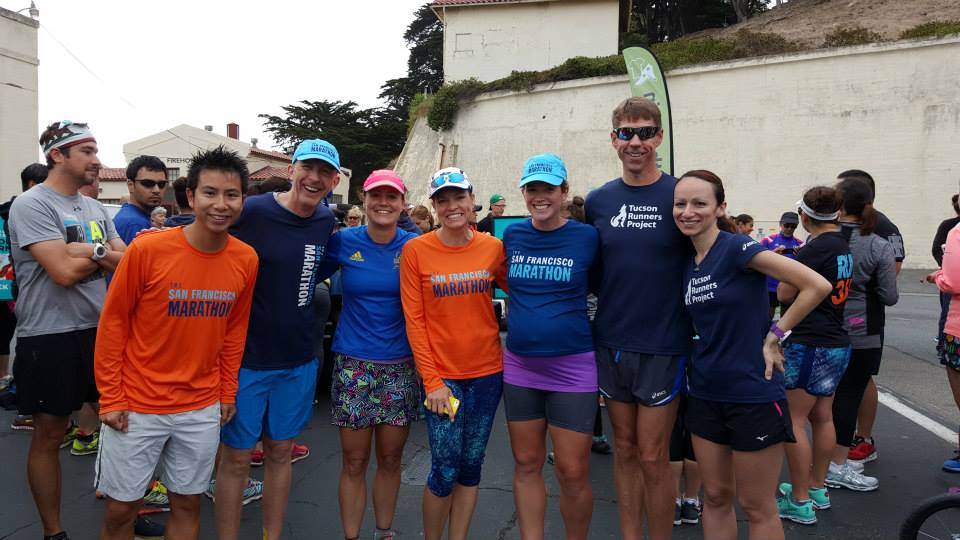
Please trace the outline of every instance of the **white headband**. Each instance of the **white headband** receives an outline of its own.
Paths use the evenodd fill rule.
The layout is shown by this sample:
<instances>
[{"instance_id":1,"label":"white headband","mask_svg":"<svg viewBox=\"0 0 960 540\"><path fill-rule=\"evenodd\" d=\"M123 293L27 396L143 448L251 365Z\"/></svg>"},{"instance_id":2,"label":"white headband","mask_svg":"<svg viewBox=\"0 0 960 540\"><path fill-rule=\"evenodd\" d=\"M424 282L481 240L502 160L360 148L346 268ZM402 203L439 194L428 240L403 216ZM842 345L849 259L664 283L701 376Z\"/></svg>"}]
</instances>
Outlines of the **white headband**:
<instances>
[{"instance_id":1,"label":"white headband","mask_svg":"<svg viewBox=\"0 0 960 540\"><path fill-rule=\"evenodd\" d=\"M839 211L829 214L821 214L811 209L801 198L796 204L801 211L813 219L820 221L833 221L838 219L840 215Z\"/></svg>"}]
</instances>

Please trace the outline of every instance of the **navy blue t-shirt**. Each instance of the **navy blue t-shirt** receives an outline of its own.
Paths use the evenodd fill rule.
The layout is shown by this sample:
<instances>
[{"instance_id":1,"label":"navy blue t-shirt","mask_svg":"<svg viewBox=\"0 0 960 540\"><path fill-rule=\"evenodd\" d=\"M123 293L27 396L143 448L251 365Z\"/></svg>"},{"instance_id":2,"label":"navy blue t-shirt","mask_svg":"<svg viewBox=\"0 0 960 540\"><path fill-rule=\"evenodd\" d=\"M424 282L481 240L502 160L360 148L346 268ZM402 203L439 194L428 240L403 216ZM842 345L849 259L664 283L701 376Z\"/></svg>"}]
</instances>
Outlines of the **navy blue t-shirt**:
<instances>
[{"instance_id":1,"label":"navy blue t-shirt","mask_svg":"<svg viewBox=\"0 0 960 540\"><path fill-rule=\"evenodd\" d=\"M596 255L599 237L595 228L571 220L554 231L539 231L528 221L508 226L504 233L503 242L508 264L508 280L510 295L510 308L508 312L508 326L510 330L506 339L507 348L516 355L537 357L548 356L560 356L592 351L594 347L587 312L588 273Z\"/></svg>"},{"instance_id":2,"label":"navy blue t-shirt","mask_svg":"<svg viewBox=\"0 0 960 540\"><path fill-rule=\"evenodd\" d=\"M697 265L693 257L688 258L683 275L685 293L684 300L699 336L696 342L689 375L690 395L698 399L734 403L766 403L785 398L783 375L775 369L771 381L764 380L765 363L762 353L763 341L769 329L766 276L747 267L748 263L758 253L767 250L760 243L746 236L721 231L706 257Z\"/></svg>"},{"instance_id":3,"label":"navy blue t-shirt","mask_svg":"<svg viewBox=\"0 0 960 540\"><path fill-rule=\"evenodd\" d=\"M693 249L690 241L678 230L672 215L673 197L676 178L663 173L655 183L645 186L629 186L618 178L589 193L585 205L587 223L597 228L600 239L599 265L596 270L598 307L594 328L594 334L597 345L619 350L658 355L684 355L689 353L692 334L689 316L684 308L682 271Z\"/></svg>"},{"instance_id":4,"label":"navy blue t-shirt","mask_svg":"<svg viewBox=\"0 0 960 540\"><path fill-rule=\"evenodd\" d=\"M315 313L312 305L318 264L322 259L335 222L334 214L321 204L310 218L302 218L279 204L273 192L246 198L241 216L231 228L232 234L255 249L260 261L254 293L242 367L261 370L284 369L299 366L314 359Z\"/></svg>"},{"instance_id":5,"label":"navy blue t-shirt","mask_svg":"<svg viewBox=\"0 0 960 540\"><path fill-rule=\"evenodd\" d=\"M331 262L335 268L340 268L343 297L343 306L333 343L333 351L356 358L377 362L385 362L410 358L412 354L407 338L400 294L399 264L403 245L418 235L397 228L395 238L387 245L376 244L369 236L368 227L365 225L341 230L331 237L324 263L325 269ZM327 272L321 269L321 277Z\"/></svg>"}]
</instances>

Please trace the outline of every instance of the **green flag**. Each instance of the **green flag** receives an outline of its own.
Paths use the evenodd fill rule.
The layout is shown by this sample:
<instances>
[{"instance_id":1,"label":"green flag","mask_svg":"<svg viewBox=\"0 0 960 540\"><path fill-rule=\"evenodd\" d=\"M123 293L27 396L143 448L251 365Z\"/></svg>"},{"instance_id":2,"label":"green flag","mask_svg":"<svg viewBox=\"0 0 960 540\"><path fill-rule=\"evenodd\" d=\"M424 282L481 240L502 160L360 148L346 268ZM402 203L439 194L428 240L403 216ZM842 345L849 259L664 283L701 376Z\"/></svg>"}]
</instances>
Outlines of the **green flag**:
<instances>
[{"instance_id":1,"label":"green flag","mask_svg":"<svg viewBox=\"0 0 960 540\"><path fill-rule=\"evenodd\" d=\"M663 141L657 151L657 160L658 168L667 173L673 175L673 152L671 116L669 98L666 82L657 59L651 51L642 47L633 47L622 50L628 73L632 95L645 97L657 104L661 113L661 122L664 132Z\"/></svg>"}]
</instances>

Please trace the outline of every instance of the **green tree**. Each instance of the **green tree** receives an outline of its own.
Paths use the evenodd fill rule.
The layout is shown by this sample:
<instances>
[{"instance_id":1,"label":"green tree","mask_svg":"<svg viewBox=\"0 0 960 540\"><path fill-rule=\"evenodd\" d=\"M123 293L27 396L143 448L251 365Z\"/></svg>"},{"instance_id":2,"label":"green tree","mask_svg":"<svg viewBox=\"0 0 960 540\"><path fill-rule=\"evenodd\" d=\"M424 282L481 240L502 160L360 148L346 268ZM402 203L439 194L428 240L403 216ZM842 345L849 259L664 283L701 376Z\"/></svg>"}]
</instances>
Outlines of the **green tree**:
<instances>
[{"instance_id":1,"label":"green tree","mask_svg":"<svg viewBox=\"0 0 960 540\"><path fill-rule=\"evenodd\" d=\"M266 130L286 152L292 153L301 140L312 138L326 139L338 149L343 166L351 169L353 173L348 199L355 202L357 190L369 173L376 169L385 167L403 149L406 123L397 123L384 108L361 109L354 101L317 101L303 100L297 104L284 106L282 115L260 114Z\"/></svg>"}]
</instances>

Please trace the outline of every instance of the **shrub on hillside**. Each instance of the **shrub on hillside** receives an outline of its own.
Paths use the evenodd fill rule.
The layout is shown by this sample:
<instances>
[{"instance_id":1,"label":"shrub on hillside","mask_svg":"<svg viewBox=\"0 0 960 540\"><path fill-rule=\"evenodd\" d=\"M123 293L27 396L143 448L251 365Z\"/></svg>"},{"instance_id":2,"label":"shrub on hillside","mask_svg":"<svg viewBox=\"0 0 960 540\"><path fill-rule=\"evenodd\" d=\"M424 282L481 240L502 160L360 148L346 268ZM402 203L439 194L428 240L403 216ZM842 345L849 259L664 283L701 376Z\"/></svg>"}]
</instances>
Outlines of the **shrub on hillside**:
<instances>
[{"instance_id":1,"label":"shrub on hillside","mask_svg":"<svg viewBox=\"0 0 960 540\"><path fill-rule=\"evenodd\" d=\"M427 123L434 131L447 130L453 126L453 121L459 108L461 100L472 99L486 90L485 85L474 78L443 85L433 97L433 103L427 116Z\"/></svg>"},{"instance_id":2,"label":"shrub on hillside","mask_svg":"<svg viewBox=\"0 0 960 540\"><path fill-rule=\"evenodd\" d=\"M945 21L932 22L921 24L901 32L900 39L907 39L929 37L941 37L952 34L960 34L960 20L949 20Z\"/></svg>"},{"instance_id":3,"label":"shrub on hillside","mask_svg":"<svg viewBox=\"0 0 960 540\"><path fill-rule=\"evenodd\" d=\"M733 38L734 46L734 53L737 58L741 58L771 55L789 53L799 51L803 48L798 44L789 40L778 34L770 33L753 32L743 29L734 34Z\"/></svg>"},{"instance_id":4,"label":"shrub on hillside","mask_svg":"<svg viewBox=\"0 0 960 540\"><path fill-rule=\"evenodd\" d=\"M841 47L873 43L884 41L884 38L880 34L859 26L854 26L850 27L838 27L826 35L823 47Z\"/></svg>"},{"instance_id":5,"label":"shrub on hillside","mask_svg":"<svg viewBox=\"0 0 960 540\"><path fill-rule=\"evenodd\" d=\"M654 44L651 48L660 62L663 70L667 71L688 65L730 60L735 58L735 46L732 41L713 38L701 38L697 39L681 39L676 41Z\"/></svg>"}]
</instances>

